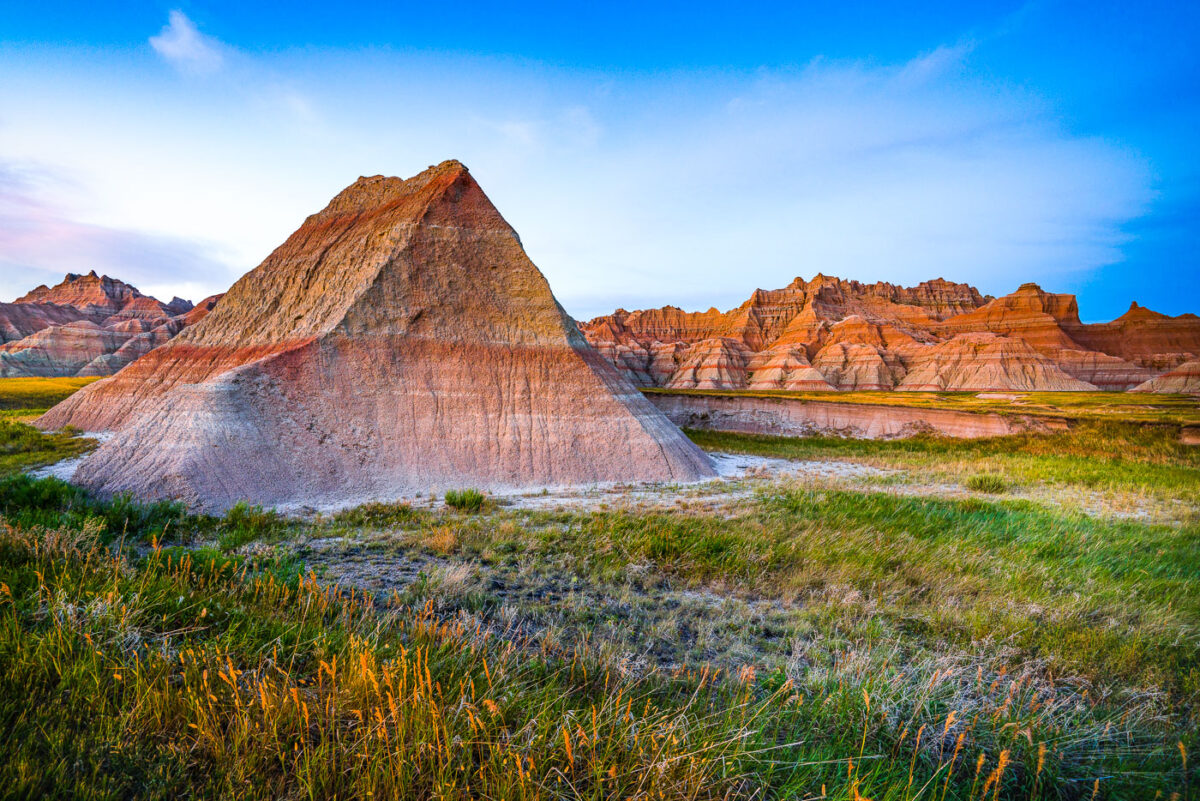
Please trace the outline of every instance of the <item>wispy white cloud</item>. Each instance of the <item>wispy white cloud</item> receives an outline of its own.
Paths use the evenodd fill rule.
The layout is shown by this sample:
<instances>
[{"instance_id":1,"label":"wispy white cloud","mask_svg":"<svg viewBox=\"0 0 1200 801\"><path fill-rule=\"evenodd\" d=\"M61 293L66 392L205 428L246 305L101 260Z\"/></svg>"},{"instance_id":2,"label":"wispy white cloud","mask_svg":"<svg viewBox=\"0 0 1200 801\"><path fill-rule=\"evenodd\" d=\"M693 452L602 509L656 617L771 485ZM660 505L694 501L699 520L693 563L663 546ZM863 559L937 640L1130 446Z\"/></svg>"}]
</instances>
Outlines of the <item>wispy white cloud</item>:
<instances>
[{"instance_id":1,"label":"wispy white cloud","mask_svg":"<svg viewBox=\"0 0 1200 801\"><path fill-rule=\"evenodd\" d=\"M183 72L191 74L210 74L220 70L225 60L226 47L216 39L201 33L193 22L181 10L172 10L169 14L168 23L158 35L149 38L149 42L155 51L173 66Z\"/></svg>"},{"instance_id":2,"label":"wispy white cloud","mask_svg":"<svg viewBox=\"0 0 1200 801\"><path fill-rule=\"evenodd\" d=\"M962 66L976 45L974 41L966 40L953 45L942 45L929 52L922 54L905 63L896 76L897 81L903 84L920 84L940 77Z\"/></svg>"},{"instance_id":3,"label":"wispy white cloud","mask_svg":"<svg viewBox=\"0 0 1200 801\"><path fill-rule=\"evenodd\" d=\"M226 58L237 80L201 81L185 96L166 88L155 103L116 103L104 75L76 75L72 86L99 86L94 102L78 95L54 101L93 122L86 140L62 134L61 120L39 119L12 102L12 130L0 129L0 151L67 166L106 204L97 218L54 211L59 220L99 219L104 228L177 238L181 257L151 246L158 266L132 248L121 252L160 284L205 276L214 292L226 288L196 242L211 236L233 255L228 275L248 269L358 174L410 174L449 156L465 161L523 240L569 312L585 318L621 305L733 306L755 286L772 287L817 271L861 279L913 282L942 275L1001 293L1028 279L1059 289L1073 277L1120 260L1127 223L1146 212L1153 175L1141 156L1105 139L1081 137L1063 128L1049 100L994 80L972 77L973 43L941 47L893 65L817 59L796 69L639 75L599 74L444 56L332 51ZM26 244L22 263L89 268L59 246ZM85 253L101 236L77 232L60 240ZM39 108L52 93L29 96L28 108Z\"/></svg>"},{"instance_id":4,"label":"wispy white cloud","mask_svg":"<svg viewBox=\"0 0 1200 801\"><path fill-rule=\"evenodd\" d=\"M78 192L83 188L73 178L40 165L0 162L0 300L11 300L39 283L56 283L66 272L86 272L92 269L133 283L145 292L162 295L165 301L176 293L194 300L212 293L207 287L226 284L235 276L223 263L219 245L172 236L95 224L79 218L76 211L53 199Z\"/></svg>"},{"instance_id":5,"label":"wispy white cloud","mask_svg":"<svg viewBox=\"0 0 1200 801\"><path fill-rule=\"evenodd\" d=\"M545 110L538 114L525 116L512 116L509 112L498 118L475 115L473 122L498 134L502 141L529 154L541 155L549 150L561 152L568 151L575 153L593 148L601 138L604 130L586 105L574 104Z\"/></svg>"},{"instance_id":6,"label":"wispy white cloud","mask_svg":"<svg viewBox=\"0 0 1200 801\"><path fill-rule=\"evenodd\" d=\"M311 99L301 92L293 89L281 89L278 93L279 103L299 122L311 124L318 122L320 118Z\"/></svg>"}]
</instances>

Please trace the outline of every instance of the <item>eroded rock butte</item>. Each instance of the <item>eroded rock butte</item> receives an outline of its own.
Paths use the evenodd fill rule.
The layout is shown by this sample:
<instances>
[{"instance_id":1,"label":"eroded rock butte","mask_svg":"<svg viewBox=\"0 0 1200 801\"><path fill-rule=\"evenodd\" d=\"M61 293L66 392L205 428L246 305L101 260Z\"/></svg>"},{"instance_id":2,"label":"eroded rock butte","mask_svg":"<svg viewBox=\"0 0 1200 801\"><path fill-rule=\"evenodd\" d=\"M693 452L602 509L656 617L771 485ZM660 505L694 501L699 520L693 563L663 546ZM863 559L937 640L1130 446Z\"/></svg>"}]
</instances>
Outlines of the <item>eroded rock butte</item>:
<instances>
[{"instance_id":1,"label":"eroded rock butte","mask_svg":"<svg viewBox=\"0 0 1200 801\"><path fill-rule=\"evenodd\" d=\"M202 509L221 510L240 500L277 506L340 505L462 486L517 487L637 480L691 480L714 475L709 460L582 337L509 226L462 164L449 160L412 178L362 177L311 217L258 267L239 280L206 318L112 377L91 385L42 416L39 426L117 432L81 465L74 480L101 492L131 491L142 498L181 498Z\"/></svg>"}]
</instances>

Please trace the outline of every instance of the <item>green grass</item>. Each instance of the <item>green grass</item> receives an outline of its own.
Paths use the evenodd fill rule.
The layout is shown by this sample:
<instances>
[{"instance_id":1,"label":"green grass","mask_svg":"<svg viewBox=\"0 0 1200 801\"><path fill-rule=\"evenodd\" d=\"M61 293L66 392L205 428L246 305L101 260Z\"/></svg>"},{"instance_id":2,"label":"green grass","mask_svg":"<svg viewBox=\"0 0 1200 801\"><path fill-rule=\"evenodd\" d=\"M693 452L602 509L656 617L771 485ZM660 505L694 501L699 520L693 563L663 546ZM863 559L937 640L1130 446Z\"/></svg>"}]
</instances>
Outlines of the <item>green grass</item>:
<instances>
[{"instance_id":1,"label":"green grass","mask_svg":"<svg viewBox=\"0 0 1200 801\"><path fill-rule=\"evenodd\" d=\"M977 474L969 477L963 484L968 489L978 492L993 494L1002 494L1008 491L1009 485L1004 479L999 476L992 474Z\"/></svg>"},{"instance_id":2,"label":"green grass","mask_svg":"<svg viewBox=\"0 0 1200 801\"><path fill-rule=\"evenodd\" d=\"M64 432L45 434L26 424L7 419L0 418L0 478L13 475L31 469L77 456L87 452L95 446L95 442L78 436L76 432Z\"/></svg>"},{"instance_id":3,"label":"green grass","mask_svg":"<svg viewBox=\"0 0 1200 801\"><path fill-rule=\"evenodd\" d=\"M128 495L121 495L108 499L98 499L83 489L54 478L34 479L25 474L16 474L0 480L0 514L11 523L25 527L56 527L67 526L91 530L107 541L120 538L132 541L161 538L185 523L192 527L199 518L188 518L184 506L179 503L163 502L144 504L136 502Z\"/></svg>"},{"instance_id":4,"label":"green grass","mask_svg":"<svg viewBox=\"0 0 1200 801\"><path fill-rule=\"evenodd\" d=\"M93 378L2 378L0 382L0 478L84 454L95 447L95 442L78 436L78 432L72 431L44 434L25 422L97 379Z\"/></svg>"},{"instance_id":5,"label":"green grass","mask_svg":"<svg viewBox=\"0 0 1200 801\"><path fill-rule=\"evenodd\" d=\"M487 504L487 497L477 489L450 490L445 493L444 499L447 506L462 512L473 513L482 511Z\"/></svg>"},{"instance_id":6,"label":"green grass","mask_svg":"<svg viewBox=\"0 0 1200 801\"><path fill-rule=\"evenodd\" d=\"M1055 669L1100 680L1117 678L1129 686L1163 686L1191 710L1200 698L1200 530L1195 526L1156 526L1051 512L1028 502L955 501L847 491L782 489L766 493L736 515L606 512L550 516L545 534L525 534L543 515L528 513L529 522L507 533L508 548L520 550L519 561L556 560L558 570L614 582L640 564L686 586L729 588L797 604L839 605L833 595L851 600L835 613L848 619L865 610L914 643L951 643L966 648L982 636L1005 641L1025 660L1048 660ZM495 545L495 529L459 530L460 549L485 555Z\"/></svg>"},{"instance_id":7,"label":"green grass","mask_svg":"<svg viewBox=\"0 0 1200 801\"><path fill-rule=\"evenodd\" d=\"M218 543L222 551L233 551L248 543L281 537L289 528L289 521L276 511L241 501L230 508L217 526L219 537Z\"/></svg>"},{"instance_id":8,"label":"green grass","mask_svg":"<svg viewBox=\"0 0 1200 801\"><path fill-rule=\"evenodd\" d=\"M649 394L683 394L788 398L817 403L850 403L944 409L969 412L1045 416L1075 420L1140 422L1173 425L1200 425L1200 397L1188 395L1165 395L1119 392L1019 392L981 393L1016 397L982 398L975 392L898 392L890 391L802 392L782 390L683 390L643 387L642 392Z\"/></svg>"},{"instance_id":9,"label":"green grass","mask_svg":"<svg viewBox=\"0 0 1200 801\"><path fill-rule=\"evenodd\" d=\"M14 471L89 446L71 435L45 435L8 417L0 422L0 508L0 795L15 797L144 798L202 797L613 798L1047 799L1189 797L1200 783L1195 754L1200 723L1200 519L1183 511L1167 524L1114 519L1012 497L920 497L846 486L767 481L716 506L681 499L674 510L524 511L499 508L478 490L447 493L444 509L378 503L304 520L241 503L220 518L190 514L177 505L98 497L54 479L35 481ZM1200 455L1178 443L1171 429L1088 418L1064 433L979 440L787 439L689 432L703 447L791 458L852 460L994 494L1047 486L1146 495L1193 507L1200 490ZM349 579L341 586L321 581L304 563Z\"/></svg>"},{"instance_id":10,"label":"green grass","mask_svg":"<svg viewBox=\"0 0 1200 801\"><path fill-rule=\"evenodd\" d=\"M872 440L821 436L801 438L771 437L689 429L687 435L704 449L792 459L848 459L881 467L908 470L927 480L961 481L962 476L985 472L993 473L1015 485L1047 484L1127 492L1173 499L1200 498L1200 447L1181 445L1175 432L1167 428L1129 423L1083 421L1069 431L1051 434L1029 433L982 439L957 439L924 435L898 440Z\"/></svg>"},{"instance_id":11,"label":"green grass","mask_svg":"<svg viewBox=\"0 0 1200 801\"><path fill-rule=\"evenodd\" d=\"M337 591L285 562L232 560L212 552L157 548L139 557L103 546L84 530L0 528L0 652L7 679L0 684L0 785L15 797L142 798L202 797L625 798L653 789L655 797L998 798L1068 798L1089 796L1091 777L1102 777L1106 797L1131 798L1184 786L1180 752L1169 738L1146 735L1155 711L1138 701L1114 709L981 658L951 663L871 659L847 650L790 678L786 672L684 670L640 676L622 672L590 653L512 637L497 638L470 617L440 619L425 605Z\"/></svg>"},{"instance_id":12,"label":"green grass","mask_svg":"<svg viewBox=\"0 0 1200 801\"><path fill-rule=\"evenodd\" d=\"M410 503L385 503L373 502L339 512L331 520L336 526L353 529L362 528L379 528L405 526L427 519L428 515L414 509Z\"/></svg>"}]
</instances>

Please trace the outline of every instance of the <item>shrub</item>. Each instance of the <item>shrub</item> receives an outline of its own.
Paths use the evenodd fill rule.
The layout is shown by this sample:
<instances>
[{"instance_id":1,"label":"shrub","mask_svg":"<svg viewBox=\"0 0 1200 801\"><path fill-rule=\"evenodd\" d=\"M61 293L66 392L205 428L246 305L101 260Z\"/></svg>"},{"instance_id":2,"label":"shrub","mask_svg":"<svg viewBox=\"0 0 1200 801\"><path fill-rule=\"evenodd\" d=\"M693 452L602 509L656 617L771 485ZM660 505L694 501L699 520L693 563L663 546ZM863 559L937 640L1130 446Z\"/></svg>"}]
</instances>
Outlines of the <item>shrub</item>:
<instances>
[{"instance_id":1,"label":"shrub","mask_svg":"<svg viewBox=\"0 0 1200 801\"><path fill-rule=\"evenodd\" d=\"M0 420L0 454L16 454L47 449L47 443L51 442L51 438L31 426L6 420Z\"/></svg>"},{"instance_id":2,"label":"shrub","mask_svg":"<svg viewBox=\"0 0 1200 801\"><path fill-rule=\"evenodd\" d=\"M0 481L0 510L7 514L17 514L26 510L65 510L86 505L88 500L86 491L56 478L36 479L26 474L16 474Z\"/></svg>"},{"instance_id":3,"label":"shrub","mask_svg":"<svg viewBox=\"0 0 1200 801\"><path fill-rule=\"evenodd\" d=\"M482 511L487 503L487 498L483 493L475 489L449 490L445 495L445 501L446 505L457 510L472 513Z\"/></svg>"},{"instance_id":4,"label":"shrub","mask_svg":"<svg viewBox=\"0 0 1200 801\"><path fill-rule=\"evenodd\" d=\"M240 501L227 511L220 525L220 545L223 550L231 550L247 543L266 538L279 532L287 526L286 520L276 511Z\"/></svg>"},{"instance_id":5,"label":"shrub","mask_svg":"<svg viewBox=\"0 0 1200 801\"><path fill-rule=\"evenodd\" d=\"M431 551L443 556L447 556L455 552L458 548L458 536L450 526L441 526L422 536L422 544Z\"/></svg>"},{"instance_id":6,"label":"shrub","mask_svg":"<svg viewBox=\"0 0 1200 801\"><path fill-rule=\"evenodd\" d=\"M186 507L180 502L161 501L150 503L143 503L136 500L129 494L120 494L107 501L92 501L91 508L94 515L105 520L110 536L122 535L134 539L146 539L152 535L160 537L167 533L171 526L184 519L186 515Z\"/></svg>"},{"instance_id":7,"label":"shrub","mask_svg":"<svg viewBox=\"0 0 1200 801\"><path fill-rule=\"evenodd\" d=\"M333 518L334 523L354 527L372 527L377 528L416 523L423 516L408 503L390 503L372 502L338 512Z\"/></svg>"},{"instance_id":8,"label":"shrub","mask_svg":"<svg viewBox=\"0 0 1200 801\"><path fill-rule=\"evenodd\" d=\"M187 515L184 505L177 502L140 503L128 495L119 495L107 500L98 499L83 489L53 477L37 479L25 474L16 474L0 481L0 511L15 522L26 525L61 526L80 527L87 519L97 519L104 522L105 540L124 535L127 539L145 539L151 536L161 536L172 526Z\"/></svg>"},{"instance_id":9,"label":"shrub","mask_svg":"<svg viewBox=\"0 0 1200 801\"><path fill-rule=\"evenodd\" d=\"M992 474L977 474L970 477L965 483L966 488L974 491L993 494L1000 494L1008 491L1008 484L1002 477Z\"/></svg>"}]
</instances>

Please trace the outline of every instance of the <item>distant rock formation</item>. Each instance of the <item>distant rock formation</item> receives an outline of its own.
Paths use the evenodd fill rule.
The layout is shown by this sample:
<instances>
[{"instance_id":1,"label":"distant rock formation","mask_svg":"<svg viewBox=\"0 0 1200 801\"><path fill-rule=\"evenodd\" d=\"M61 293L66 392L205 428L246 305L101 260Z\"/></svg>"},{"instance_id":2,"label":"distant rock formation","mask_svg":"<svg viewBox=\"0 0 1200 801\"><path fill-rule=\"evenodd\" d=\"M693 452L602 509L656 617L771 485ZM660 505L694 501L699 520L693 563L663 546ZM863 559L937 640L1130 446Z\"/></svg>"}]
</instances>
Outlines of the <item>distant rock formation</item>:
<instances>
[{"instance_id":1,"label":"distant rock formation","mask_svg":"<svg viewBox=\"0 0 1200 801\"><path fill-rule=\"evenodd\" d=\"M1166 373L1137 386L1133 391L1140 392L1173 393L1200 394L1200 360L1185 363Z\"/></svg>"},{"instance_id":2,"label":"distant rock formation","mask_svg":"<svg viewBox=\"0 0 1200 801\"><path fill-rule=\"evenodd\" d=\"M1095 386L1066 374L1022 338L1001 336L993 333L958 334L950 340L911 351L910 357L911 369L895 388L908 391L972 391L998 389L1034 391L1095 391Z\"/></svg>"},{"instance_id":3,"label":"distant rock formation","mask_svg":"<svg viewBox=\"0 0 1200 801\"><path fill-rule=\"evenodd\" d=\"M460 162L448 161L407 180L377 176L359 179L306 222L259 266L236 282L210 315L113 377L87 387L47 413L38 425L117 432L81 465L74 480L102 493L131 491L143 498L180 498L204 510L222 510L241 500L277 506L332 505L466 486L497 488L637 480L690 480L714 475L707 457L586 342L522 247L518 237Z\"/></svg>"},{"instance_id":4,"label":"distant rock formation","mask_svg":"<svg viewBox=\"0 0 1200 801\"><path fill-rule=\"evenodd\" d=\"M137 289L119 280L97 275L94 270L85 275L68 273L62 282L53 287L41 285L15 301L19 303L50 303L75 307L80 310L96 312L106 315L115 314L131 300L144 297ZM189 302L185 311L192 307Z\"/></svg>"},{"instance_id":5,"label":"distant rock formation","mask_svg":"<svg viewBox=\"0 0 1200 801\"><path fill-rule=\"evenodd\" d=\"M69 274L55 287L40 286L12 303L0 303L0 377L59 376L108 376L174 336L186 326L201 319L214 305L219 295L209 298L194 307L190 302L177 298L166 304L141 293L130 284L91 272L85 275Z\"/></svg>"},{"instance_id":6,"label":"distant rock formation","mask_svg":"<svg viewBox=\"0 0 1200 801\"><path fill-rule=\"evenodd\" d=\"M579 326L593 346L639 385L677 388L834 391L839 390L1036 391L1129 390L1200 356L1200 318L1190 313L1172 318L1133 305L1128 313L1108 324L1081 324L1074 295L1047 293L1035 284L1024 284L1012 294L993 300L969 286L936 279L908 289L885 283L867 284L820 275L809 281L798 278L781 290L755 290L750 299L732 311L685 312L675 307L629 312L622 309Z\"/></svg>"}]
</instances>

